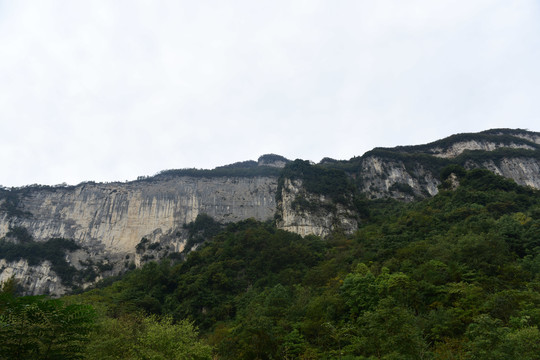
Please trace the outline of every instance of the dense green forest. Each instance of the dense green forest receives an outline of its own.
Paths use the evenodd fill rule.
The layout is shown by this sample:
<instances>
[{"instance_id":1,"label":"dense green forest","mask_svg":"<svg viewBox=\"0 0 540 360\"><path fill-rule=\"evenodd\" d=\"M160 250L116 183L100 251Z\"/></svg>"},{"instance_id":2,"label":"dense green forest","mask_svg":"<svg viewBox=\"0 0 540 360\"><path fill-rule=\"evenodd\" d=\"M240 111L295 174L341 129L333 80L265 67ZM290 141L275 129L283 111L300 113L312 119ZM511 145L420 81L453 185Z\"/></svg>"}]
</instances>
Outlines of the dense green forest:
<instances>
[{"instance_id":1,"label":"dense green forest","mask_svg":"<svg viewBox=\"0 0 540 360\"><path fill-rule=\"evenodd\" d=\"M129 272L114 282L110 280L89 291L57 300L40 297L16 297L16 283L4 283L0 297L0 359L396 359L540 359L540 193L483 170L467 171L456 166L443 170L443 181L453 172L460 184L454 191L450 179L443 182L439 194L431 198L411 203L402 203L392 200L363 201L365 215L358 231L352 235L336 233L326 239L310 236L304 237L277 229L273 223L250 220L219 226L208 218L187 226L197 243L206 237L201 246L181 260L173 257ZM204 223L212 228L205 232ZM346 189L350 185L337 182Z\"/></svg>"}]
</instances>

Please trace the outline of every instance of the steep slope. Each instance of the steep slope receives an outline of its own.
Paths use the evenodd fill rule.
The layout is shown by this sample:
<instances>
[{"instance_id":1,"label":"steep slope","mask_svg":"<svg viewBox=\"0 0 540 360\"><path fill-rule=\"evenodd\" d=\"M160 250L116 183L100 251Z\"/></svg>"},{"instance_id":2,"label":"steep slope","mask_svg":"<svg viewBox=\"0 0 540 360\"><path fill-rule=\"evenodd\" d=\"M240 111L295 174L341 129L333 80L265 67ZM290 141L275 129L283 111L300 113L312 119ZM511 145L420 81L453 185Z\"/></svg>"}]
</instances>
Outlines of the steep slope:
<instances>
[{"instance_id":1,"label":"steep slope","mask_svg":"<svg viewBox=\"0 0 540 360\"><path fill-rule=\"evenodd\" d=\"M98 262L109 264L107 274L115 274L130 266L152 258L147 256L137 248L142 239L163 250L161 254L182 251L187 239L182 225L195 220L198 214L207 214L221 222L232 222L250 218L265 220L272 218L275 211L275 195L277 184L277 176L196 177L165 174L155 178L127 183L96 184L87 183L72 187L31 187L2 192L0 203L0 239L14 229L26 229L32 239L38 242L57 237L72 239L81 246L80 250L66 254L70 263L82 272L92 265L95 271L100 271L93 264ZM25 283L31 284L32 293L50 292L61 293L66 289L58 286L59 279L48 264L32 266L22 259L9 263L3 262L0 275L0 282L14 275ZM22 242L15 237L13 241Z\"/></svg>"},{"instance_id":2,"label":"steep slope","mask_svg":"<svg viewBox=\"0 0 540 360\"><path fill-rule=\"evenodd\" d=\"M247 218L266 219L272 217L275 209L274 193L277 185L276 178L267 177L209 178L178 177L160 180L140 182L103 184L84 184L71 188L33 188L23 189L17 193L20 209L27 214L15 219L6 214L0 219L0 233L5 234L10 226L15 225L25 227L38 239L57 237L71 238L88 246L102 247L109 251L131 252L143 236L157 237L194 220L199 213L206 213L220 221L236 221Z\"/></svg>"},{"instance_id":3,"label":"steep slope","mask_svg":"<svg viewBox=\"0 0 540 360\"><path fill-rule=\"evenodd\" d=\"M278 228L293 232L302 235L314 235L326 237L335 231L340 231L351 235L358 228L359 214L360 210L357 203L358 194L354 184L344 172L319 166L313 166L307 161L295 160L284 169L279 180L276 197L277 201L276 224Z\"/></svg>"},{"instance_id":4,"label":"steep slope","mask_svg":"<svg viewBox=\"0 0 540 360\"><path fill-rule=\"evenodd\" d=\"M408 201L432 196L438 193L441 169L451 164L458 164L468 169L484 168L524 185L540 189L540 134L523 130L495 129L475 134L459 134L424 145L374 149L361 156L343 162L326 158L319 164L298 160L292 162L281 156L272 154L262 156L256 161L245 161L210 170L183 169L165 171L155 176L125 183L96 184L91 182L69 187L32 186L13 189L0 189L0 240L0 244L19 244L18 254L24 252L25 241L44 242L52 238L73 239L79 248L75 250L57 250L65 255L66 264L56 264L44 258L39 264L29 263L24 256L0 257L0 282L12 276L20 278L30 292L60 294L74 286L85 286L103 277L113 275L148 261L183 251L189 236L183 225L194 221L199 214L206 214L222 224L252 218L263 221L275 219L278 228L304 235L312 234L325 237L335 231L353 233L362 219L362 199L393 198ZM15 234L22 229L28 233L28 237L18 238ZM63 269L64 275L53 269Z\"/></svg>"},{"instance_id":5,"label":"steep slope","mask_svg":"<svg viewBox=\"0 0 540 360\"><path fill-rule=\"evenodd\" d=\"M391 197L410 201L416 197L433 196L438 192L437 188L440 184L439 176L441 169L450 164L459 164L469 169L478 168L489 169L497 174L515 180L517 184L540 188L540 134L523 130L496 129L474 134L458 134L429 144L414 146L402 146L394 148L377 148L359 157L338 165L357 179L360 191L372 198Z\"/></svg>"},{"instance_id":6,"label":"steep slope","mask_svg":"<svg viewBox=\"0 0 540 360\"><path fill-rule=\"evenodd\" d=\"M219 359L319 358L380 359L537 359L540 352L540 192L479 169L467 171L459 166L450 166L441 175L445 187L436 196L412 203L392 201L371 201L366 204L371 215L351 237L337 234L326 241L313 237L303 237L277 229L270 224L249 220L231 224L180 263L166 262L147 264L108 288L97 289L78 297L106 306L111 315L134 309L181 319L190 318L213 346ZM347 203L347 198L339 198L339 193L347 189L347 181L335 173L295 160L283 180L303 181L302 189ZM282 183L279 189L292 195L306 195L296 184L293 189ZM309 212L310 205L298 199ZM455 187L449 186L448 177L453 179Z\"/></svg>"}]
</instances>

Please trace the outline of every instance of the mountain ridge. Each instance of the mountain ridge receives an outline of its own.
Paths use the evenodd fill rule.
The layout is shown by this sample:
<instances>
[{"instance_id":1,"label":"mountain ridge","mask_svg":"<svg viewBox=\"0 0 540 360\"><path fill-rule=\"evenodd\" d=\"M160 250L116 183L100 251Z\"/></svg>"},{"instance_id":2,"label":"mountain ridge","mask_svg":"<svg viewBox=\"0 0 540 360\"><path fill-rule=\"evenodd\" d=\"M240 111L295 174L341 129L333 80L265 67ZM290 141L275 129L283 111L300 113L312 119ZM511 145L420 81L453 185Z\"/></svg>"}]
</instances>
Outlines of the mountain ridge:
<instances>
[{"instance_id":1,"label":"mountain ridge","mask_svg":"<svg viewBox=\"0 0 540 360\"><path fill-rule=\"evenodd\" d=\"M318 164L305 160L290 160L275 154L262 155L257 161L249 160L219 167L211 170L191 169L165 170L151 177L142 177L134 181L106 183L85 182L75 186L30 186L0 190L0 239L5 242L23 243L18 237L8 236L15 229L25 229L33 242L45 242L56 237L74 240L81 249L65 253L71 274L79 274L75 285L85 287L104 277L120 273L134 266L184 251L189 238L184 227L205 213L221 224L253 218L260 221L275 221L279 228L305 235L329 236L334 231L355 232L362 217L362 200L390 198L407 201L429 197L438 193L441 183L440 172L449 165L460 165L467 169L482 168L511 179L518 184L540 189L540 133L517 129L492 129L477 133L456 134L427 144L374 149L361 156L345 160L323 159ZM31 265L22 257L14 262L2 260L0 282L14 275L30 285L30 292L61 294L70 290L46 260L37 266Z\"/></svg>"}]
</instances>

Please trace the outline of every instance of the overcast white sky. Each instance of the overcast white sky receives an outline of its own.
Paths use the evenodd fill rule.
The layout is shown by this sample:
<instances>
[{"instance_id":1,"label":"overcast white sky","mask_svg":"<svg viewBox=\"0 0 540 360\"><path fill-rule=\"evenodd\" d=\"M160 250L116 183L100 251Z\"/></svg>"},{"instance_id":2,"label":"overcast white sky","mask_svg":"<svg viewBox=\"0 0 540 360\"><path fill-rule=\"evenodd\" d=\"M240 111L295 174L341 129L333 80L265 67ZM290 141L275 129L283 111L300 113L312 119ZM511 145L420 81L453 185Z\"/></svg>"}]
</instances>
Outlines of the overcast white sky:
<instances>
[{"instance_id":1,"label":"overcast white sky","mask_svg":"<svg viewBox=\"0 0 540 360\"><path fill-rule=\"evenodd\" d=\"M316 161L322 158L350 159L375 147L422 144L454 134L503 127L540 131L540 2L536 0L373 0L171 1L45 1L0 1L0 185L19 186L36 183L47 184L132 180L141 175L152 175L161 170L190 167L208 168L256 158L267 152Z\"/></svg>"}]
</instances>

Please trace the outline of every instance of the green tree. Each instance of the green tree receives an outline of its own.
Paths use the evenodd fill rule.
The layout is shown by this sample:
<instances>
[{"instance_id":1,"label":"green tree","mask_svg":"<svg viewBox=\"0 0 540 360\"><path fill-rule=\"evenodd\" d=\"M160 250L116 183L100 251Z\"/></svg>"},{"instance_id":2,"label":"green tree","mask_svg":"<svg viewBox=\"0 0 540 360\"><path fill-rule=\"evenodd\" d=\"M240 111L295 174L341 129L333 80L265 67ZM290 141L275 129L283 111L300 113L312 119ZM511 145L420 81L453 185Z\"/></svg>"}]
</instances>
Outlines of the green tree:
<instances>
[{"instance_id":1,"label":"green tree","mask_svg":"<svg viewBox=\"0 0 540 360\"><path fill-rule=\"evenodd\" d=\"M137 343L138 337L143 330L142 319L142 315L136 314L132 315L123 315L117 318L101 317L97 325L91 334L88 346L87 346L84 359L87 360L135 360L134 348Z\"/></svg>"},{"instance_id":2,"label":"green tree","mask_svg":"<svg viewBox=\"0 0 540 360\"><path fill-rule=\"evenodd\" d=\"M474 322L470 324L467 330L466 335L469 341L466 345L467 353L470 359L479 360L504 360L509 359L532 360L540 358L540 332L538 327L528 325L527 319L513 319L518 329L505 326L501 320L493 318L486 314L482 314L474 319Z\"/></svg>"},{"instance_id":3,"label":"green tree","mask_svg":"<svg viewBox=\"0 0 540 360\"><path fill-rule=\"evenodd\" d=\"M183 320L174 324L171 317L159 318L155 316L151 316L143 319L144 332L139 336L137 345L135 347L136 359L145 360L210 360L212 353L210 346L203 343L198 339L198 332L191 322Z\"/></svg>"},{"instance_id":4,"label":"green tree","mask_svg":"<svg viewBox=\"0 0 540 360\"><path fill-rule=\"evenodd\" d=\"M358 320L357 331L357 335L352 338L351 344L345 348L346 352L351 354L365 356L374 356L378 358L389 359L421 359L425 357L427 352L428 347L423 338L421 329L417 324L414 316L411 312L404 308L396 305L394 299L390 298L382 299L377 308L373 311L365 311Z\"/></svg>"},{"instance_id":5,"label":"green tree","mask_svg":"<svg viewBox=\"0 0 540 360\"><path fill-rule=\"evenodd\" d=\"M191 322L184 320L174 323L171 317L160 318L154 315L146 317L140 314L126 315L119 318L103 318L93 333L85 355L85 360L204 360L211 359L211 347L198 340L198 332Z\"/></svg>"},{"instance_id":6,"label":"green tree","mask_svg":"<svg viewBox=\"0 0 540 360\"><path fill-rule=\"evenodd\" d=\"M377 279L367 267L364 263L357 265L355 272L348 274L343 283L341 291L347 305L350 309L352 317L356 317L365 311L372 310L376 307L380 299L380 288Z\"/></svg>"},{"instance_id":7,"label":"green tree","mask_svg":"<svg viewBox=\"0 0 540 360\"><path fill-rule=\"evenodd\" d=\"M507 334L502 345L503 351L509 359L532 360L536 360L540 358L540 332L537 326L527 326L513 331Z\"/></svg>"},{"instance_id":8,"label":"green tree","mask_svg":"<svg viewBox=\"0 0 540 360\"><path fill-rule=\"evenodd\" d=\"M67 305L57 299L48 299L42 296L34 296L16 297L8 293L1 293L0 298L0 359L81 359L91 330L94 323L95 313L92 307L87 305L73 304Z\"/></svg>"},{"instance_id":9,"label":"green tree","mask_svg":"<svg viewBox=\"0 0 540 360\"><path fill-rule=\"evenodd\" d=\"M12 276L8 279L2 283L0 285L0 294L6 294L14 296L17 295L20 289L18 288L20 287L19 282L16 278Z\"/></svg>"},{"instance_id":10,"label":"green tree","mask_svg":"<svg viewBox=\"0 0 540 360\"><path fill-rule=\"evenodd\" d=\"M306 346L306 342L304 338L301 333L297 329L293 329L291 332L284 337L282 354L284 359L298 359L301 354L305 352Z\"/></svg>"}]
</instances>

